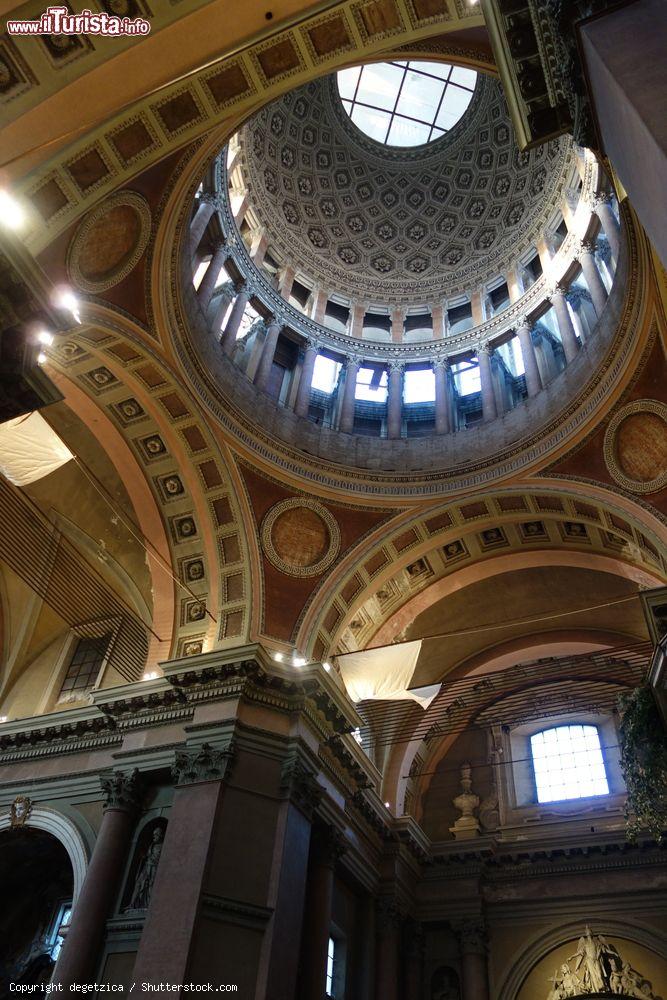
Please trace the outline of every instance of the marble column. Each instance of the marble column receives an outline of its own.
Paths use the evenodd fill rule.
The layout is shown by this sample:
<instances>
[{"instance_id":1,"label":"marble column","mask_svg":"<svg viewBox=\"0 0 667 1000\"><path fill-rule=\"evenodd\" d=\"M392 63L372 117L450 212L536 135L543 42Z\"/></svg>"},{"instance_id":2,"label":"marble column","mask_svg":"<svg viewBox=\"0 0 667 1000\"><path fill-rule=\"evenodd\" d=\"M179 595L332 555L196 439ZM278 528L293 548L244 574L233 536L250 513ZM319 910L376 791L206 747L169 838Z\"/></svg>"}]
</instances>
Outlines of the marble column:
<instances>
[{"instance_id":1,"label":"marble column","mask_svg":"<svg viewBox=\"0 0 667 1000\"><path fill-rule=\"evenodd\" d=\"M527 317L520 317L516 330L520 346L524 365L527 392L529 397L535 396L543 387L532 336L532 324Z\"/></svg>"},{"instance_id":2,"label":"marble column","mask_svg":"<svg viewBox=\"0 0 667 1000\"><path fill-rule=\"evenodd\" d=\"M444 306L441 304L432 305L431 312L433 335L433 339L437 340L445 338L445 315Z\"/></svg>"},{"instance_id":3,"label":"marble column","mask_svg":"<svg viewBox=\"0 0 667 1000\"><path fill-rule=\"evenodd\" d=\"M399 960L401 915L394 901L390 899L381 899L377 901L376 912L376 971L375 996L376 1000L399 1000Z\"/></svg>"},{"instance_id":4,"label":"marble column","mask_svg":"<svg viewBox=\"0 0 667 1000\"><path fill-rule=\"evenodd\" d=\"M401 307L394 307L391 312L391 336L392 342L398 343L402 343L404 336L405 310Z\"/></svg>"},{"instance_id":5,"label":"marble column","mask_svg":"<svg viewBox=\"0 0 667 1000\"><path fill-rule=\"evenodd\" d=\"M438 435L449 433L451 429L450 397L449 388L449 363L447 358L436 359L433 366L435 381L435 430Z\"/></svg>"},{"instance_id":6,"label":"marble column","mask_svg":"<svg viewBox=\"0 0 667 1000\"><path fill-rule=\"evenodd\" d=\"M182 983L188 970L196 983L202 981L197 972L188 967L191 957L194 937L200 914L202 887L211 853L211 844L219 813L224 779L232 756L230 745L223 748L204 743L201 747L177 750L172 771L176 785L162 852L153 887L133 973L134 981L153 983L165 982Z\"/></svg>"},{"instance_id":7,"label":"marble column","mask_svg":"<svg viewBox=\"0 0 667 1000\"><path fill-rule=\"evenodd\" d=\"M302 963L299 994L300 1000L322 1000L326 995L327 952L331 928L334 875L336 863L344 850L343 835L332 826L313 827L305 905L302 944Z\"/></svg>"},{"instance_id":8,"label":"marble column","mask_svg":"<svg viewBox=\"0 0 667 1000\"><path fill-rule=\"evenodd\" d=\"M561 283L557 283L548 295L555 311L565 357L568 364L572 362L577 355L579 347L571 317L568 309L566 297L567 287Z\"/></svg>"},{"instance_id":9,"label":"marble column","mask_svg":"<svg viewBox=\"0 0 667 1000\"><path fill-rule=\"evenodd\" d=\"M350 325L350 336L359 339L361 339L363 335L363 325L367 307L365 303L360 303L358 302L353 304Z\"/></svg>"},{"instance_id":10,"label":"marble column","mask_svg":"<svg viewBox=\"0 0 667 1000\"><path fill-rule=\"evenodd\" d=\"M493 353L493 348L488 344L483 344L478 347L477 353L480 375L480 379L483 419L486 422L497 418L497 409L491 364L491 360Z\"/></svg>"},{"instance_id":11,"label":"marble column","mask_svg":"<svg viewBox=\"0 0 667 1000\"><path fill-rule=\"evenodd\" d=\"M519 276L519 272L516 265L513 265L506 270L506 279L509 295L510 303L513 303L519 299L523 293Z\"/></svg>"},{"instance_id":12,"label":"marble column","mask_svg":"<svg viewBox=\"0 0 667 1000\"><path fill-rule=\"evenodd\" d=\"M403 394L403 380L404 364L400 362L390 362L388 380L387 419L387 438L392 439L401 438Z\"/></svg>"},{"instance_id":13,"label":"marble column","mask_svg":"<svg viewBox=\"0 0 667 1000\"><path fill-rule=\"evenodd\" d=\"M356 382L361 360L353 354L347 357L345 364L345 378L342 403L341 408L339 429L345 433L353 433L354 423L354 416L356 397Z\"/></svg>"},{"instance_id":14,"label":"marble column","mask_svg":"<svg viewBox=\"0 0 667 1000\"><path fill-rule=\"evenodd\" d=\"M105 932L106 922L119 891L130 847L139 795L138 771L127 774L117 772L110 776L100 778L105 797L104 813L84 882L73 910L71 922L51 981L60 985L65 989L76 983L81 984L94 980Z\"/></svg>"},{"instance_id":15,"label":"marble column","mask_svg":"<svg viewBox=\"0 0 667 1000\"><path fill-rule=\"evenodd\" d=\"M268 237L263 230L254 234L251 242L250 255L257 268L261 267L268 248Z\"/></svg>"},{"instance_id":16,"label":"marble column","mask_svg":"<svg viewBox=\"0 0 667 1000\"><path fill-rule=\"evenodd\" d=\"M254 383L261 391L267 389L275 352L282 324L281 320L275 316L270 322L267 329L260 360L254 379Z\"/></svg>"},{"instance_id":17,"label":"marble column","mask_svg":"<svg viewBox=\"0 0 667 1000\"><path fill-rule=\"evenodd\" d=\"M216 245L216 246L206 271L197 291L198 299L202 309L206 311L213 295L224 263L228 256L229 250L223 242Z\"/></svg>"},{"instance_id":18,"label":"marble column","mask_svg":"<svg viewBox=\"0 0 667 1000\"><path fill-rule=\"evenodd\" d=\"M247 285L242 285L235 299L224 330L221 341L224 352L228 355L232 356L236 344L237 334L244 314L249 301L251 292Z\"/></svg>"},{"instance_id":19,"label":"marble column","mask_svg":"<svg viewBox=\"0 0 667 1000\"><path fill-rule=\"evenodd\" d=\"M487 961L487 948L484 927L481 921L466 921L459 927L459 937L461 956L462 986L462 1000L489 1000L489 991Z\"/></svg>"},{"instance_id":20,"label":"marble column","mask_svg":"<svg viewBox=\"0 0 667 1000\"><path fill-rule=\"evenodd\" d=\"M481 288L471 292L470 300L473 327L480 326L484 321L484 311Z\"/></svg>"},{"instance_id":21,"label":"marble column","mask_svg":"<svg viewBox=\"0 0 667 1000\"><path fill-rule=\"evenodd\" d=\"M610 195L603 193L599 193L594 196L592 203L592 209L599 218L603 231L608 241L612 256L614 267L617 265L620 249L620 226L611 206L611 199Z\"/></svg>"},{"instance_id":22,"label":"marble column","mask_svg":"<svg viewBox=\"0 0 667 1000\"><path fill-rule=\"evenodd\" d=\"M317 341L307 340L296 400L294 409L297 415L303 417L307 417L309 409L311 388L315 363L317 358L320 345Z\"/></svg>"},{"instance_id":23,"label":"marble column","mask_svg":"<svg viewBox=\"0 0 667 1000\"><path fill-rule=\"evenodd\" d=\"M203 235L214 212L216 203L214 194L206 193L201 196L194 216L190 225L190 250L193 257L197 250Z\"/></svg>"},{"instance_id":24,"label":"marble column","mask_svg":"<svg viewBox=\"0 0 667 1000\"><path fill-rule=\"evenodd\" d=\"M597 316L601 315L607 300L607 292L601 278L594 259L595 241L585 240L581 244L581 248L578 256Z\"/></svg>"},{"instance_id":25,"label":"marble column","mask_svg":"<svg viewBox=\"0 0 667 1000\"><path fill-rule=\"evenodd\" d=\"M289 302L290 297L292 290L295 277L295 269L290 266L286 266L279 277L278 288L279 293L285 300Z\"/></svg>"},{"instance_id":26,"label":"marble column","mask_svg":"<svg viewBox=\"0 0 667 1000\"><path fill-rule=\"evenodd\" d=\"M328 290L319 288L314 291L312 301L311 316L314 321L319 324L323 324L325 317L327 301L328 301Z\"/></svg>"}]
</instances>

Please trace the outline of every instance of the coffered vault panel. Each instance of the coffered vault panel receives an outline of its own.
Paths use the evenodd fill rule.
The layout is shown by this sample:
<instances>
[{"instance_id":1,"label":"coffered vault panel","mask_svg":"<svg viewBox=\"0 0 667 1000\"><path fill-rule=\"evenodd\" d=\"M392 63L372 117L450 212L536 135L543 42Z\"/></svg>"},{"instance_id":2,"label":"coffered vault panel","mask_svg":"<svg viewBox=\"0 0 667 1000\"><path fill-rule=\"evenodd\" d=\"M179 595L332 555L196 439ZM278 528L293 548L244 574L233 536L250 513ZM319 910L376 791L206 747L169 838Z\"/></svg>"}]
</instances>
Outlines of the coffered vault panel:
<instances>
[{"instance_id":1,"label":"coffered vault panel","mask_svg":"<svg viewBox=\"0 0 667 1000\"><path fill-rule=\"evenodd\" d=\"M419 304L468 290L472 285L494 277L513 263L541 237L557 213L574 166L574 150L569 138L560 138L529 152L518 152L500 84L481 74L470 108L450 133L426 146L407 149L385 147L364 136L349 119L341 105L334 75L311 83L268 105L243 128L239 135L243 180L257 224L265 229L272 250L323 287L368 302Z\"/></svg>"}]
</instances>

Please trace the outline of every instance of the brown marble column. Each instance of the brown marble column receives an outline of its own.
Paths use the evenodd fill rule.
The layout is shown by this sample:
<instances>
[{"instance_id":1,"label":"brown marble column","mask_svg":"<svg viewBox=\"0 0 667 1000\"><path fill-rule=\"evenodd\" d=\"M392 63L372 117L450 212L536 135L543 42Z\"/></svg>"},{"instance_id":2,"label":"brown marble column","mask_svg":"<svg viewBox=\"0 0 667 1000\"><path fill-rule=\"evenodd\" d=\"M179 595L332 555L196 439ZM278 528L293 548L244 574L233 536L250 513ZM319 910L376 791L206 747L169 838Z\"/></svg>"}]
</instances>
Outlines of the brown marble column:
<instances>
[{"instance_id":1,"label":"brown marble column","mask_svg":"<svg viewBox=\"0 0 667 1000\"><path fill-rule=\"evenodd\" d=\"M493 379L491 365L491 358L494 350L487 344L483 344L478 347L477 354L480 373L480 379L483 419L486 422L497 418L497 408L493 383Z\"/></svg>"},{"instance_id":2,"label":"brown marble column","mask_svg":"<svg viewBox=\"0 0 667 1000\"><path fill-rule=\"evenodd\" d=\"M326 995L326 975L328 942L330 938L335 864L345 848L343 838L339 831L329 826L313 827L310 854L302 939L300 987L298 993L300 1000L322 1000Z\"/></svg>"},{"instance_id":3,"label":"brown marble column","mask_svg":"<svg viewBox=\"0 0 667 1000\"><path fill-rule=\"evenodd\" d=\"M215 248L208 266L197 292L199 302L204 312L210 303L213 294L215 290L222 267L228 255L229 251L224 243L219 243Z\"/></svg>"},{"instance_id":4,"label":"brown marble column","mask_svg":"<svg viewBox=\"0 0 667 1000\"><path fill-rule=\"evenodd\" d=\"M127 774L116 772L112 776L100 778L105 798L103 818L82 888L73 910L71 922L51 980L66 989L72 984L81 984L94 980L105 931L106 921L121 888L121 882L130 846L139 794L138 771Z\"/></svg>"},{"instance_id":5,"label":"brown marble column","mask_svg":"<svg viewBox=\"0 0 667 1000\"><path fill-rule=\"evenodd\" d=\"M173 770L176 786L163 847L133 973L134 981L153 983L166 982L183 983L187 972L191 951L195 944L196 924L201 903L202 886L209 859L225 776L232 756L231 747L217 748L205 743L199 748L177 751ZM194 982L201 982L195 973Z\"/></svg>"},{"instance_id":6,"label":"brown marble column","mask_svg":"<svg viewBox=\"0 0 667 1000\"><path fill-rule=\"evenodd\" d=\"M595 242L590 240L584 240L581 244L581 248L578 255L584 277L590 293L597 316L601 315L607 300L607 292L601 278L594 258Z\"/></svg>"},{"instance_id":7,"label":"brown marble column","mask_svg":"<svg viewBox=\"0 0 667 1000\"><path fill-rule=\"evenodd\" d=\"M321 288L317 288L314 293L312 301L312 307L311 316L315 323L321 324L324 322L328 297L328 290Z\"/></svg>"},{"instance_id":8,"label":"brown marble column","mask_svg":"<svg viewBox=\"0 0 667 1000\"><path fill-rule=\"evenodd\" d=\"M311 388L314 368L320 346L317 341L307 340L294 410L297 415L303 417L307 417L309 409Z\"/></svg>"},{"instance_id":9,"label":"brown marble column","mask_svg":"<svg viewBox=\"0 0 667 1000\"><path fill-rule=\"evenodd\" d=\"M394 343L402 343L404 335L405 310L401 307L394 307L391 312L391 338Z\"/></svg>"},{"instance_id":10,"label":"brown marble column","mask_svg":"<svg viewBox=\"0 0 667 1000\"><path fill-rule=\"evenodd\" d=\"M433 364L433 368L435 379L435 430L438 435L449 433L451 425L449 381L449 362L445 358L436 360Z\"/></svg>"},{"instance_id":11,"label":"brown marble column","mask_svg":"<svg viewBox=\"0 0 667 1000\"><path fill-rule=\"evenodd\" d=\"M376 972L375 995L376 1000L399 1000L399 967L400 931L401 915L394 901L389 899L380 899L377 904L376 911Z\"/></svg>"},{"instance_id":12,"label":"brown marble column","mask_svg":"<svg viewBox=\"0 0 667 1000\"><path fill-rule=\"evenodd\" d=\"M568 287L558 282L548 296L554 308L566 360L568 364L574 360L579 350L579 346L573 324L569 312L565 295Z\"/></svg>"},{"instance_id":13,"label":"brown marble column","mask_svg":"<svg viewBox=\"0 0 667 1000\"><path fill-rule=\"evenodd\" d=\"M291 294L295 277L295 269L288 265L281 273L278 284L278 290L281 296L288 302Z\"/></svg>"},{"instance_id":14,"label":"brown marble column","mask_svg":"<svg viewBox=\"0 0 667 1000\"><path fill-rule=\"evenodd\" d=\"M524 366L527 392L529 397L535 396L543 387L532 337L532 324L527 317L521 317L518 322L516 333L519 340Z\"/></svg>"},{"instance_id":15,"label":"brown marble column","mask_svg":"<svg viewBox=\"0 0 667 1000\"><path fill-rule=\"evenodd\" d=\"M339 428L343 433L353 433L354 423L354 415L356 396L356 382L360 364L360 359L353 355L346 357L345 368L345 378L341 408Z\"/></svg>"},{"instance_id":16,"label":"brown marble column","mask_svg":"<svg viewBox=\"0 0 667 1000\"><path fill-rule=\"evenodd\" d=\"M459 928L459 939L461 955L462 987L462 1000L489 1000L489 991L487 961L487 947L484 927L482 921L466 921Z\"/></svg>"},{"instance_id":17,"label":"brown marble column","mask_svg":"<svg viewBox=\"0 0 667 1000\"><path fill-rule=\"evenodd\" d=\"M254 379L254 384L260 389L265 391L268 385L270 375L278 339L282 325L281 320L275 317L269 322L262 350L262 354Z\"/></svg>"},{"instance_id":18,"label":"brown marble column","mask_svg":"<svg viewBox=\"0 0 667 1000\"><path fill-rule=\"evenodd\" d=\"M405 921L403 930L404 978L405 983L403 997L407 1000L421 1000L423 994L422 990L424 945L424 935L420 924L411 918Z\"/></svg>"},{"instance_id":19,"label":"brown marble column","mask_svg":"<svg viewBox=\"0 0 667 1000\"><path fill-rule=\"evenodd\" d=\"M238 292L227 321L222 337L221 342L224 353L230 356L234 353L238 331L244 314L249 301L251 292L247 285L243 285Z\"/></svg>"},{"instance_id":20,"label":"brown marble column","mask_svg":"<svg viewBox=\"0 0 667 1000\"><path fill-rule=\"evenodd\" d=\"M445 335L445 312L442 304L432 305L431 312L433 335L433 339L437 340L442 339Z\"/></svg>"},{"instance_id":21,"label":"brown marble column","mask_svg":"<svg viewBox=\"0 0 667 1000\"><path fill-rule=\"evenodd\" d=\"M599 193L594 196L591 207L598 217L600 221L603 231L609 243L614 266L617 265L620 249L620 226L611 206L611 198L609 194L603 193Z\"/></svg>"},{"instance_id":22,"label":"brown marble column","mask_svg":"<svg viewBox=\"0 0 667 1000\"><path fill-rule=\"evenodd\" d=\"M387 438L392 439L397 439L401 437L403 394L403 380L404 364L400 362L390 362L388 378L387 421Z\"/></svg>"},{"instance_id":23,"label":"brown marble column","mask_svg":"<svg viewBox=\"0 0 667 1000\"><path fill-rule=\"evenodd\" d=\"M215 209L215 195L206 193L201 196L194 216L190 225L190 249L193 256L196 252L206 229Z\"/></svg>"},{"instance_id":24,"label":"brown marble column","mask_svg":"<svg viewBox=\"0 0 667 1000\"><path fill-rule=\"evenodd\" d=\"M365 303L355 302L352 308L350 327L350 336L361 340L363 333L363 325L367 307Z\"/></svg>"}]
</instances>

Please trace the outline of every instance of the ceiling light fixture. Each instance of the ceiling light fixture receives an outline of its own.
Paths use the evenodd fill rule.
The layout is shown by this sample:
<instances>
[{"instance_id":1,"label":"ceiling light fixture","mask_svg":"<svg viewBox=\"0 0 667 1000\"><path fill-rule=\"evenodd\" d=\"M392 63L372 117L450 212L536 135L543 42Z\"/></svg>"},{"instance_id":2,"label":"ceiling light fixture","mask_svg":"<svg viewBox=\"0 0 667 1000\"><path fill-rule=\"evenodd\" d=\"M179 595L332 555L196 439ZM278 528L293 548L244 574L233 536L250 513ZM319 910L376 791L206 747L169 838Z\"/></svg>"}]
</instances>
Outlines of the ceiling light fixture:
<instances>
[{"instance_id":1,"label":"ceiling light fixture","mask_svg":"<svg viewBox=\"0 0 667 1000\"><path fill-rule=\"evenodd\" d=\"M47 347L52 345L54 341L54 336L46 330L40 330L37 335L37 339L39 343Z\"/></svg>"},{"instance_id":2,"label":"ceiling light fixture","mask_svg":"<svg viewBox=\"0 0 667 1000\"><path fill-rule=\"evenodd\" d=\"M37 363L41 365L47 362L47 356L43 351L39 352L39 353L37 357Z\"/></svg>"},{"instance_id":3,"label":"ceiling light fixture","mask_svg":"<svg viewBox=\"0 0 667 1000\"><path fill-rule=\"evenodd\" d=\"M59 308L69 311L77 323L81 323L81 318L79 308L79 302L77 298L74 294L71 289L65 287L57 290L54 299L55 305Z\"/></svg>"},{"instance_id":4,"label":"ceiling light fixture","mask_svg":"<svg viewBox=\"0 0 667 1000\"><path fill-rule=\"evenodd\" d=\"M26 218L25 213L21 206L16 199L5 190L0 189L0 219L5 227L15 230L22 228L25 223Z\"/></svg>"}]
</instances>

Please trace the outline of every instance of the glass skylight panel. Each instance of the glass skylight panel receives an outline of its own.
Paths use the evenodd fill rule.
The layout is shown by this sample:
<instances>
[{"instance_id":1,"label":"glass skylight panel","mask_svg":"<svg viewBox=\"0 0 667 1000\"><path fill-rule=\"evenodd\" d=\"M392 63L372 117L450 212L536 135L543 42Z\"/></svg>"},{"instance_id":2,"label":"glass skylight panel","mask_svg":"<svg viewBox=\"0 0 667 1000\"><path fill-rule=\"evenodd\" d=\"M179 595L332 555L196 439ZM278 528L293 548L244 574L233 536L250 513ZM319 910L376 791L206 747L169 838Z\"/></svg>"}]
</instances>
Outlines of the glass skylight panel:
<instances>
[{"instance_id":1,"label":"glass skylight panel","mask_svg":"<svg viewBox=\"0 0 667 1000\"><path fill-rule=\"evenodd\" d=\"M356 126L372 139L390 145L411 147L424 144L439 137L456 123L466 111L472 97L477 77L474 71L445 64L426 62L391 62L351 68L337 73L339 92L344 108Z\"/></svg>"},{"instance_id":2,"label":"glass skylight panel","mask_svg":"<svg viewBox=\"0 0 667 1000\"><path fill-rule=\"evenodd\" d=\"M538 802L547 802L610 794L597 727L588 725L571 725L558 727L538 733L531 737L531 746Z\"/></svg>"},{"instance_id":3,"label":"glass skylight panel","mask_svg":"<svg viewBox=\"0 0 667 1000\"><path fill-rule=\"evenodd\" d=\"M374 369L366 368L360 368L357 375L355 394L355 398L375 402L385 402L387 397L387 373L383 372L378 384L377 377L373 383L373 378L376 374ZM372 382L377 388L370 387Z\"/></svg>"},{"instance_id":4,"label":"glass skylight panel","mask_svg":"<svg viewBox=\"0 0 667 1000\"><path fill-rule=\"evenodd\" d=\"M479 392L481 388L479 368L477 364L463 363L452 367L457 388L460 395L470 395Z\"/></svg>"}]
</instances>

